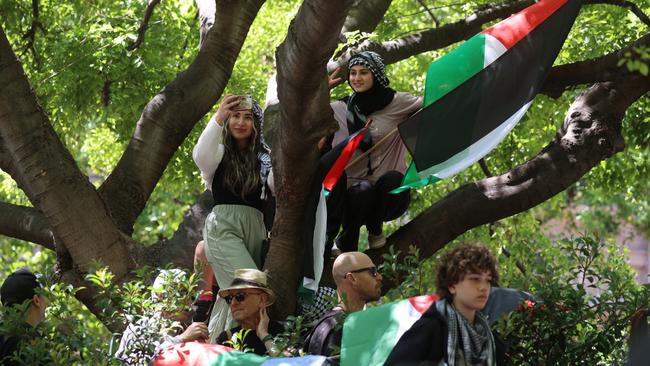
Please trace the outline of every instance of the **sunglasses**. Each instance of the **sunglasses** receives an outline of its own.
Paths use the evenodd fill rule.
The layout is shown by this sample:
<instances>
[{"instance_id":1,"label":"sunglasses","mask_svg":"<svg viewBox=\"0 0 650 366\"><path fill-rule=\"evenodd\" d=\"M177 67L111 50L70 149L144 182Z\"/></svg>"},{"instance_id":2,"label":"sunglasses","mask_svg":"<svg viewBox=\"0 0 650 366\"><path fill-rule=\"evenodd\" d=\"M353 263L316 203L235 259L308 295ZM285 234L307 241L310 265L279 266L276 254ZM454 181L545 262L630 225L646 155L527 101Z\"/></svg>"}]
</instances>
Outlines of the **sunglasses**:
<instances>
[{"instance_id":1,"label":"sunglasses","mask_svg":"<svg viewBox=\"0 0 650 366\"><path fill-rule=\"evenodd\" d=\"M250 293L243 292L239 292L234 295L228 295L224 297L224 299L229 306L231 304L233 300L235 300L240 303L246 300L247 297L251 295L258 294L260 294L258 292Z\"/></svg>"},{"instance_id":2,"label":"sunglasses","mask_svg":"<svg viewBox=\"0 0 650 366\"><path fill-rule=\"evenodd\" d=\"M347 272L350 273L354 273L369 272L372 277L377 277L378 275L378 271L376 267L374 266L372 267L367 267Z\"/></svg>"}]
</instances>

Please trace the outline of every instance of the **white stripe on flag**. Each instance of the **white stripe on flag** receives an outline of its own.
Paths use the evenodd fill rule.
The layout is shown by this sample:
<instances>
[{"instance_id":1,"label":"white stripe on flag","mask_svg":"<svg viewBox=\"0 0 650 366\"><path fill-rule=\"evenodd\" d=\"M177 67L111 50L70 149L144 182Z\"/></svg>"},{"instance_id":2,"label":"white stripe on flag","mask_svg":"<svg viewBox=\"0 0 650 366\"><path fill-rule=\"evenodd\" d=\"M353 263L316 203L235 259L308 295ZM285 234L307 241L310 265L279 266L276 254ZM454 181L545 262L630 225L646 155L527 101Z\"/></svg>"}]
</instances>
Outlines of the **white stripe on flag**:
<instances>
[{"instance_id":1,"label":"white stripe on flag","mask_svg":"<svg viewBox=\"0 0 650 366\"><path fill-rule=\"evenodd\" d=\"M488 66L495 61L502 55L507 51L507 48L496 38L488 34L484 34L485 39L484 52L484 68Z\"/></svg>"}]
</instances>

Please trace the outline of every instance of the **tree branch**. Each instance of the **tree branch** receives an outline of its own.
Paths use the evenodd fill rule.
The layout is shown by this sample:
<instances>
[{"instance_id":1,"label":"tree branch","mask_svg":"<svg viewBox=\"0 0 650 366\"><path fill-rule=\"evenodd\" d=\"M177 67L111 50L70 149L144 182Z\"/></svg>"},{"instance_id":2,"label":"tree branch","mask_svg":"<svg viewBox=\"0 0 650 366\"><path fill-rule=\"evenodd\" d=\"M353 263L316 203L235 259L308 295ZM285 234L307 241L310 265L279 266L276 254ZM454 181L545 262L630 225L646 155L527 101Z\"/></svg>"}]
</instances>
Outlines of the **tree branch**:
<instances>
[{"instance_id":1,"label":"tree branch","mask_svg":"<svg viewBox=\"0 0 650 366\"><path fill-rule=\"evenodd\" d=\"M639 18L640 21L649 26L650 26L650 18L634 3L630 1L624 0L588 0L584 1L584 5L606 4L613 5L626 8L628 9Z\"/></svg>"},{"instance_id":2,"label":"tree branch","mask_svg":"<svg viewBox=\"0 0 650 366\"><path fill-rule=\"evenodd\" d=\"M216 21L213 27L209 30L197 57L191 65L147 104L136 126L133 136L117 165L99 190L121 231L132 234L134 222L144 208L147 201L173 155L198 121L206 114L219 98L229 79L235 62L251 25L264 0L250 0L240 1L236 7L228 0L217 0L216 5Z\"/></svg>"},{"instance_id":3,"label":"tree branch","mask_svg":"<svg viewBox=\"0 0 650 366\"><path fill-rule=\"evenodd\" d=\"M42 212L54 234L63 241L58 249L69 251L79 268L86 269L94 260L99 260L110 266L112 271L118 279L130 271L135 263L131 261L126 248L126 240L115 226L101 199L86 177L80 172L73 158L60 141L38 101L17 58L0 25L0 137L3 143L3 149L10 158L12 167L18 183L28 187L25 191L33 205Z\"/></svg>"},{"instance_id":4,"label":"tree branch","mask_svg":"<svg viewBox=\"0 0 650 366\"><path fill-rule=\"evenodd\" d=\"M336 60L328 64L328 70L333 70L337 67L346 65L347 61L352 54L360 51L369 50L377 52L383 56L386 64L391 64L421 53L442 48L469 38L479 32L484 24L499 19L504 18L533 4L535 0L520 0L501 4L491 4L476 11L471 15L454 23L447 24L441 27L411 34L399 39L381 42L373 41L362 42L357 48L346 52Z\"/></svg>"},{"instance_id":5,"label":"tree branch","mask_svg":"<svg viewBox=\"0 0 650 366\"><path fill-rule=\"evenodd\" d=\"M207 191L198 197L197 201L191 206L185 214L182 222L171 238L162 240L155 244L147 247L137 246L135 250L135 256L139 264L144 265L149 265L155 267L162 267L170 263L179 268L193 269L194 250L197 242L203 239L202 234L206 216L208 215L214 205L213 197L211 192Z\"/></svg>"},{"instance_id":6,"label":"tree branch","mask_svg":"<svg viewBox=\"0 0 650 366\"><path fill-rule=\"evenodd\" d=\"M0 234L22 240L38 244L53 251L55 250L52 233L43 216L37 209L31 207L19 206L4 202L0 202Z\"/></svg>"},{"instance_id":7,"label":"tree branch","mask_svg":"<svg viewBox=\"0 0 650 366\"><path fill-rule=\"evenodd\" d=\"M382 20L385 14L389 8L393 0L357 0L350 9L341 31L341 34L348 32L360 31L368 33L373 31Z\"/></svg>"},{"instance_id":8,"label":"tree branch","mask_svg":"<svg viewBox=\"0 0 650 366\"><path fill-rule=\"evenodd\" d=\"M434 204L388 238L388 245L379 250L369 251L378 264L390 245L394 245L403 253L408 253L409 244L420 247L422 258L428 258L458 236L473 228L511 216L529 209L547 200L570 186L602 161L623 150L624 146L621 123L626 110L632 103L650 90L650 78L632 75L616 83L610 82L594 85L577 98L567 112L566 118L555 139L534 158L502 175L484 179L461 187ZM384 289L397 285L385 283Z\"/></svg>"},{"instance_id":9,"label":"tree branch","mask_svg":"<svg viewBox=\"0 0 650 366\"><path fill-rule=\"evenodd\" d=\"M33 17L31 25L29 30L25 34L22 38L28 40L24 50L30 50L34 58L36 65L40 67L40 60L37 52L35 46L35 41L36 33L40 28L42 32L44 29L40 20L40 11L39 0L32 0L32 13Z\"/></svg>"},{"instance_id":10,"label":"tree branch","mask_svg":"<svg viewBox=\"0 0 650 366\"><path fill-rule=\"evenodd\" d=\"M605 81L612 81L626 76L629 72L625 65L618 66L618 62L628 53L631 55L631 59L641 59L640 55L634 49L643 46L650 47L650 33L640 38L623 49L592 59L553 67L542 87L541 92L554 98L561 96L564 91L573 86Z\"/></svg>"},{"instance_id":11,"label":"tree branch","mask_svg":"<svg viewBox=\"0 0 650 366\"><path fill-rule=\"evenodd\" d=\"M132 51L139 47L143 43L146 31L147 31L149 22L152 15L155 7L159 4L161 0L149 0L147 7L146 6L144 17L137 31L138 35L136 39L132 44L127 47L128 50Z\"/></svg>"},{"instance_id":12,"label":"tree branch","mask_svg":"<svg viewBox=\"0 0 650 366\"><path fill-rule=\"evenodd\" d=\"M279 126L274 153L274 168L277 203L275 223L272 233L272 244L265 264L271 273L283 273L282 281L271 278L272 286L279 296L275 308L281 317L291 314L295 307L295 295L302 272L302 256L303 250L302 233L305 205L319 156L317 145L319 139L335 129L333 114L329 104L329 89L327 84L326 65L337 44L337 38L352 0L305 0L290 26L287 36L276 52L281 122Z\"/></svg>"},{"instance_id":13,"label":"tree branch","mask_svg":"<svg viewBox=\"0 0 650 366\"><path fill-rule=\"evenodd\" d=\"M424 0L418 0L418 1L420 4L425 10L429 15L434 23L436 28L437 28L440 26L439 21L437 18L429 8Z\"/></svg>"}]
</instances>

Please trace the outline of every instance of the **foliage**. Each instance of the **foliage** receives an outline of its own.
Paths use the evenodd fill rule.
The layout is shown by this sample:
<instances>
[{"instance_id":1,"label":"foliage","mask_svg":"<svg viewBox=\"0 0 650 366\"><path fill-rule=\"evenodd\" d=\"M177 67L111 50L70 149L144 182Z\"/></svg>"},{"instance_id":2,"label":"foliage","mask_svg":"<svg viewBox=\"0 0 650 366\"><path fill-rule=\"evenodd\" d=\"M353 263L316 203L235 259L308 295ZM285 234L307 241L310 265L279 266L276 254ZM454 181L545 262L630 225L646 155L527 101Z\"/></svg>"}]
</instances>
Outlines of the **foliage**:
<instances>
[{"instance_id":1,"label":"foliage","mask_svg":"<svg viewBox=\"0 0 650 366\"><path fill-rule=\"evenodd\" d=\"M615 243L606 244L594 238L582 237L571 240L558 241L556 252L567 261L558 261L544 253L537 253L537 266L526 276L532 293L539 298L541 302L521 304L517 311L502 318L496 325L501 335L511 343L511 365L565 364L578 365L599 365L620 364L627 357L625 344L629 325L629 318L638 308L647 306L650 298L650 288L637 285L634 280L634 273L625 262L625 257Z\"/></svg>"},{"instance_id":2,"label":"foliage","mask_svg":"<svg viewBox=\"0 0 650 366\"><path fill-rule=\"evenodd\" d=\"M151 268L140 268L134 275L134 279L117 286L113 281L113 275L105 268L99 267L85 277L88 281L98 288L97 296L101 301L97 304L104 310L102 315L114 321L119 321L129 325L125 333L130 341L125 343L124 354L125 362L130 365L148 365L148 361L162 342L179 333L184 326L180 319L187 316L198 281L197 274L183 275L179 277L168 276L162 284L154 289L151 283L158 271ZM26 365L34 365L45 359L51 365L121 365L113 356L119 344L120 334L110 334L99 321L76 301L70 301L79 290L61 283L52 283L51 279L41 279L46 282L43 291L49 302L45 319L37 328L38 335L22 346L18 358ZM24 308L15 307L10 309L2 308L0 332L11 332L22 327L24 316Z\"/></svg>"},{"instance_id":3,"label":"foliage","mask_svg":"<svg viewBox=\"0 0 650 366\"><path fill-rule=\"evenodd\" d=\"M97 0L93 2L40 0L39 27L30 49L27 34L34 20L30 0L0 0L1 23L54 127L80 167L96 187L103 182L119 160L145 104L192 61L198 49L198 24L193 1L165 0L157 6L143 44L133 52L126 49L136 35L147 2ZM550 240L545 225L561 218L574 228L597 234L606 241L612 241L620 224L629 223L650 236L650 100L646 96L629 108L622 127L627 150L601 163L572 187L528 212L468 231L430 259L423 261L413 249L402 263L395 260L397 253L390 252L381 268L383 277L404 284L383 299L387 301L432 291L437 256L460 242L483 243L499 254L502 285L528 289L540 295L549 304L561 300L570 304L590 303L594 295L575 286L556 293L546 288L559 289L563 279L573 279L572 267L590 255L573 256ZM51 301L46 322L41 326L47 348L62 364L105 364L114 336L72 296L79 290L51 283L47 287ZM148 244L172 235L184 213L203 188L191 157L191 149L208 118L203 119L177 151L135 225L133 239ZM264 100L267 81L274 73L275 49L285 37L289 23L302 1L296 0L267 0L255 20L224 93L251 93L259 101ZM599 4L584 7L558 59L557 64L592 58L611 52L640 37L648 28L623 7ZM520 124L485 160L493 174L501 174L534 157L554 136L571 101L581 92L582 88L568 91L558 100L539 95ZM395 0L374 33L349 36L350 42L385 41L435 27L432 17L422 6L424 2L442 25L458 21L474 10L492 2L488 0L423 2L410 0ZM152 302L150 293L153 274L150 269L139 270L134 280L119 286L113 285L110 273L99 268L87 277L100 289L105 317L119 321L134 321L162 308L175 305ZM387 235L460 186L486 177L476 165L456 176L432 186L412 191L409 213L385 228ZM55 254L30 244L2 237L0 241L0 257L12 259L0 262L0 272L4 275L24 265L47 273L54 266ZM428 63L458 46L427 52L387 67L392 88L421 95ZM611 263L611 272L597 272L606 267L600 264L593 281L600 286L616 275L617 290L607 286L605 293L634 297L641 290L631 284L629 268L623 265L622 258L602 253L593 263ZM29 206L27 198L8 175L0 171L0 201ZM623 59L628 69L647 73L647 49L637 49ZM189 278L186 287L163 298L171 299L192 293ZM593 324L575 333L593 336L603 330ZM351 92L345 82L331 93L334 99ZM297 333L288 330L287 349L297 341ZM650 9L648 1L635 1L647 15ZM295 317L287 329L300 329L303 324ZM583 316L592 316L606 305L601 305ZM546 325L562 319L547 317ZM607 243L607 254L618 251Z\"/></svg>"},{"instance_id":4,"label":"foliage","mask_svg":"<svg viewBox=\"0 0 650 366\"><path fill-rule=\"evenodd\" d=\"M252 330L248 329L241 328L238 332L234 333L230 339L224 342L227 345L231 347L236 350L243 352L251 352L253 351L247 347L249 346L245 343L245 339Z\"/></svg>"}]
</instances>

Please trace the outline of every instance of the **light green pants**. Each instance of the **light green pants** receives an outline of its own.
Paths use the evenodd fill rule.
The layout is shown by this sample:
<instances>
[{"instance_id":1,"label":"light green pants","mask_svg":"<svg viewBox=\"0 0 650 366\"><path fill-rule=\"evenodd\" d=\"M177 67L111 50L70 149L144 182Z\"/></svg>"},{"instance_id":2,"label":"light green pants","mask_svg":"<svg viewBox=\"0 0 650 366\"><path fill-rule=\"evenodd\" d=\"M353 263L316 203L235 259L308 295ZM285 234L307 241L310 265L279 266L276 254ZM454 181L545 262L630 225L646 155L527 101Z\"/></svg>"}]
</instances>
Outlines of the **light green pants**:
<instances>
[{"instance_id":1,"label":"light green pants","mask_svg":"<svg viewBox=\"0 0 650 366\"><path fill-rule=\"evenodd\" d=\"M217 205L207 217L203 233L206 257L213 270L220 289L230 287L236 269L255 268L260 269L261 265L262 243L267 236L262 212L252 207L241 205ZM211 315L209 326L210 340L212 344L223 330L238 326L232 319L229 308L223 299L217 296Z\"/></svg>"}]
</instances>

